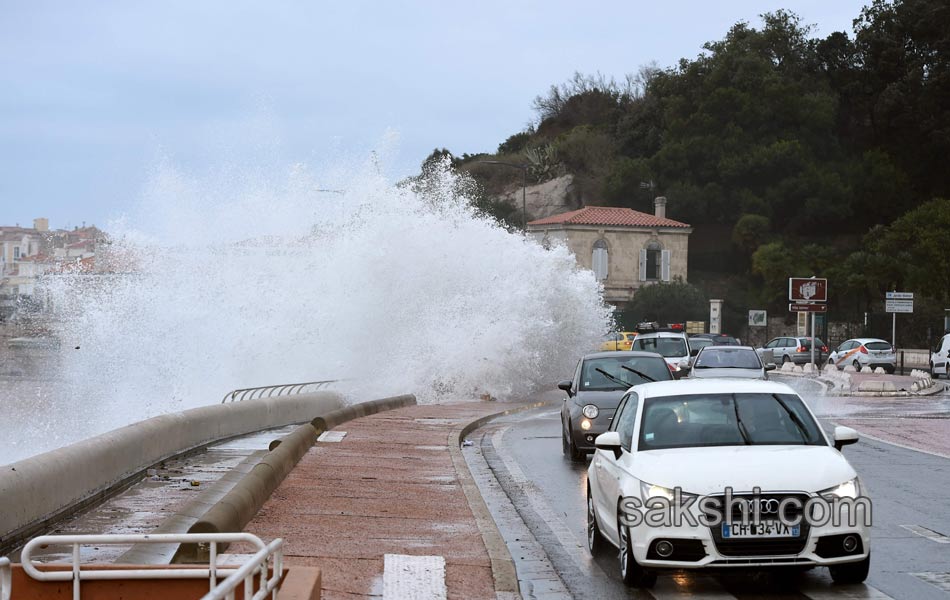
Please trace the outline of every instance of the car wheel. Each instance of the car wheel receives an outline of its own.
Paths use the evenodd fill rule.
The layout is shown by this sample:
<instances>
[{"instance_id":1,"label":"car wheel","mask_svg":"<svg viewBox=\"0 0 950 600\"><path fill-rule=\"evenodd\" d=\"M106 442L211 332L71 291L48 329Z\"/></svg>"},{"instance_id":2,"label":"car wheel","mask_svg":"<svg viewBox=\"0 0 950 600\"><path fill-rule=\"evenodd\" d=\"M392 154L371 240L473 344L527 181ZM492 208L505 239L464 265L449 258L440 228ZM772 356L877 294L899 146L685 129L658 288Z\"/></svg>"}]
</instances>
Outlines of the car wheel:
<instances>
[{"instance_id":1,"label":"car wheel","mask_svg":"<svg viewBox=\"0 0 950 600\"><path fill-rule=\"evenodd\" d=\"M606 541L602 536L596 521L593 499L589 489L588 488L587 499L587 538L588 548L592 556L597 556L603 553L606 546Z\"/></svg>"},{"instance_id":2,"label":"car wheel","mask_svg":"<svg viewBox=\"0 0 950 600\"><path fill-rule=\"evenodd\" d=\"M656 582L656 574L654 573L645 571L642 566L637 563L633 553L629 528L623 525L618 517L618 527L620 542L619 557L622 580L626 585L634 587L652 588Z\"/></svg>"},{"instance_id":3,"label":"car wheel","mask_svg":"<svg viewBox=\"0 0 950 600\"><path fill-rule=\"evenodd\" d=\"M582 462L587 455L583 452L578 450L573 441L573 436L571 430L567 429L567 437L564 441L565 454L569 457L572 462Z\"/></svg>"},{"instance_id":4,"label":"car wheel","mask_svg":"<svg viewBox=\"0 0 950 600\"><path fill-rule=\"evenodd\" d=\"M570 451L570 447L568 439L568 434L564 427L562 422L562 452L565 456L569 455Z\"/></svg>"},{"instance_id":5,"label":"car wheel","mask_svg":"<svg viewBox=\"0 0 950 600\"><path fill-rule=\"evenodd\" d=\"M870 562L870 552L867 557L861 561L834 566L829 567L830 574L834 582L838 584L855 584L864 582L868 575Z\"/></svg>"},{"instance_id":6,"label":"car wheel","mask_svg":"<svg viewBox=\"0 0 950 600\"><path fill-rule=\"evenodd\" d=\"M897 368L893 367L887 366L889 367L885 367L885 372L888 374L894 374L896 369Z\"/></svg>"},{"instance_id":7,"label":"car wheel","mask_svg":"<svg viewBox=\"0 0 950 600\"><path fill-rule=\"evenodd\" d=\"M858 360L854 360L852 364L856 371L860 371L862 367L861 366L860 362Z\"/></svg>"},{"instance_id":8,"label":"car wheel","mask_svg":"<svg viewBox=\"0 0 950 600\"><path fill-rule=\"evenodd\" d=\"M782 361L783 365L786 363L790 362L791 358L787 355L783 355Z\"/></svg>"}]
</instances>

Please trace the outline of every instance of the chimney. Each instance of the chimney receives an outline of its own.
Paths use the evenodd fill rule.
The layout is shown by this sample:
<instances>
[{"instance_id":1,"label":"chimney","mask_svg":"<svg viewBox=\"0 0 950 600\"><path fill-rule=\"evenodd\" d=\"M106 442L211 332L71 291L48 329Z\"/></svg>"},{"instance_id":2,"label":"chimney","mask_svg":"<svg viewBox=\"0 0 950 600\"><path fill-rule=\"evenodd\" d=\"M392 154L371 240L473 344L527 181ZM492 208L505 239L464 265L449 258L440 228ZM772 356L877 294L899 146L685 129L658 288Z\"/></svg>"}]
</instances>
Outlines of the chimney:
<instances>
[{"instance_id":1,"label":"chimney","mask_svg":"<svg viewBox=\"0 0 950 600\"><path fill-rule=\"evenodd\" d=\"M663 196L659 196L661 197L656 197L654 202L655 206L655 216L658 218L666 218L666 207L667 199Z\"/></svg>"},{"instance_id":2,"label":"chimney","mask_svg":"<svg viewBox=\"0 0 950 600\"><path fill-rule=\"evenodd\" d=\"M33 227L36 231L40 232L44 232L48 231L48 218L35 218L33 221Z\"/></svg>"}]
</instances>

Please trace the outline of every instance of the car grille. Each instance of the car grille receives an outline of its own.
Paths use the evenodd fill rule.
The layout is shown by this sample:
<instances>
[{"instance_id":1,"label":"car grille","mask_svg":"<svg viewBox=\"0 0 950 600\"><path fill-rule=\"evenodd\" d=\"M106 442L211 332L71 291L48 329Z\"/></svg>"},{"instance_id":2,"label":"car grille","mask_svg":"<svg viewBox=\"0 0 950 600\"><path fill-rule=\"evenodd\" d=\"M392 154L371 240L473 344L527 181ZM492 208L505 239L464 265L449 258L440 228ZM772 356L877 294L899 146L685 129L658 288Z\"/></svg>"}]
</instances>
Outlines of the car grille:
<instances>
[{"instance_id":1,"label":"car grille","mask_svg":"<svg viewBox=\"0 0 950 600\"><path fill-rule=\"evenodd\" d=\"M733 557L742 556L773 556L796 555L802 552L807 544L809 528L807 521L803 519L800 524L799 537L754 539L723 539L721 526L709 527L717 550L721 555ZM803 507L810 497L805 494L761 494L758 499L774 499L780 501L787 498L796 497ZM802 509L794 510L790 507L786 514L789 519L802 515ZM739 521L742 516L741 509L735 508L732 517L734 521ZM754 495L734 495L738 499L752 499Z\"/></svg>"}]
</instances>

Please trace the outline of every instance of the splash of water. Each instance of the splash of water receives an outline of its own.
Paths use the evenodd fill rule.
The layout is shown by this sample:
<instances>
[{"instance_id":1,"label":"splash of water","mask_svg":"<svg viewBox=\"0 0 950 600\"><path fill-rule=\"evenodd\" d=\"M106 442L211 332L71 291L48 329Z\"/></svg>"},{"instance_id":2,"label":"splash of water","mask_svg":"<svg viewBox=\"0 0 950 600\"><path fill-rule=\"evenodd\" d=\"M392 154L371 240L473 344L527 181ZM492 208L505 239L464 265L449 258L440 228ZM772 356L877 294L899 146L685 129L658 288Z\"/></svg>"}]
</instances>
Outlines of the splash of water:
<instances>
[{"instance_id":1,"label":"splash of water","mask_svg":"<svg viewBox=\"0 0 950 600\"><path fill-rule=\"evenodd\" d=\"M412 392L423 402L470 400L485 392L501 399L518 397L570 375L578 356L592 348L609 325L610 314L592 272L578 269L574 258L563 246L547 249L475 212L467 199L469 185L442 165L418 185L392 185L371 165L336 172L335 186L321 185L305 165L248 175L227 167L210 176L191 177L166 163L157 169L137 212L108 226L113 241L101 258L113 273L65 276L52 279L47 288L60 319L57 334L64 346L62 383L48 412L22 417L45 420L49 447L18 448L20 456L0 456L1 463L166 412L215 403L230 389L277 383L329 379L347 380L353 400ZM16 436L16 422L7 424L7 433Z\"/></svg>"}]
</instances>

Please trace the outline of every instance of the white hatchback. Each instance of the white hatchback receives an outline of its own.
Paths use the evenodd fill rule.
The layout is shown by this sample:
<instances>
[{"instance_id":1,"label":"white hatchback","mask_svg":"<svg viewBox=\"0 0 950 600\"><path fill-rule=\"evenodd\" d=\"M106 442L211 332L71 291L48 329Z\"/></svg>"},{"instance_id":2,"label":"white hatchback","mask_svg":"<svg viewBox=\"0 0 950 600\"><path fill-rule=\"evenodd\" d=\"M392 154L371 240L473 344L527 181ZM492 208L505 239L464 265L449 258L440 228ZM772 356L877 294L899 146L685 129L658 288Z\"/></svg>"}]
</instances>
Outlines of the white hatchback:
<instances>
[{"instance_id":1,"label":"white hatchback","mask_svg":"<svg viewBox=\"0 0 950 600\"><path fill-rule=\"evenodd\" d=\"M867 366L872 368L881 367L888 373L893 373L896 369L896 354L892 345L885 340L874 338L857 338L847 340L841 344L829 355L828 364L836 366L839 370L850 364L857 370Z\"/></svg>"},{"instance_id":2,"label":"white hatchback","mask_svg":"<svg viewBox=\"0 0 950 600\"><path fill-rule=\"evenodd\" d=\"M608 543L619 548L620 571L626 584L649 587L655 582L657 569L678 569L828 566L835 582L859 583L867 577L870 559L870 503L856 473L839 449L858 440L855 430L837 426L833 443L829 442L809 408L789 386L771 381L709 380L645 383L626 393L608 431L595 439L596 451L588 470L588 543L592 553L599 553Z\"/></svg>"}]
</instances>

